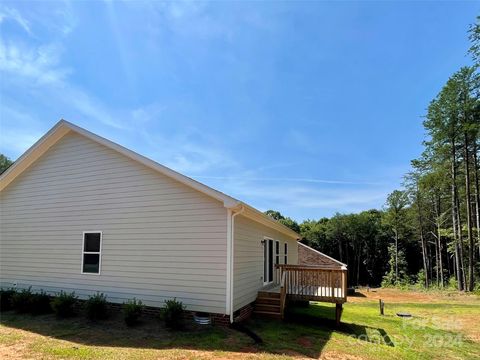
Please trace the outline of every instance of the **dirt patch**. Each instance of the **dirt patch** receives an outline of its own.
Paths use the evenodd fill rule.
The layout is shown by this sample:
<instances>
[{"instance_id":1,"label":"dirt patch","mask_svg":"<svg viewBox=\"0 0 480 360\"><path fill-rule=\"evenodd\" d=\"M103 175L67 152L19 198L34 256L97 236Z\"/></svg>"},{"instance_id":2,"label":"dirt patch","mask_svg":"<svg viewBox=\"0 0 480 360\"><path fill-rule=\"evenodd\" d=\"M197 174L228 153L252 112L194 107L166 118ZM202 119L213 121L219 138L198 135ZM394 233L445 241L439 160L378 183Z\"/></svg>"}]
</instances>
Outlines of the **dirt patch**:
<instances>
[{"instance_id":1,"label":"dirt patch","mask_svg":"<svg viewBox=\"0 0 480 360\"><path fill-rule=\"evenodd\" d=\"M478 297L474 295L470 295L462 293L452 292L432 292L410 291L403 291L396 289L361 289L355 291L361 295L348 297L348 301L353 303L362 302L381 299L387 302L410 303L428 303L437 302L452 301L461 299L463 302L478 301Z\"/></svg>"},{"instance_id":2,"label":"dirt patch","mask_svg":"<svg viewBox=\"0 0 480 360\"><path fill-rule=\"evenodd\" d=\"M311 348L312 346L313 345L311 340L305 337L302 337L297 339L297 343L303 347L307 348Z\"/></svg>"},{"instance_id":3,"label":"dirt patch","mask_svg":"<svg viewBox=\"0 0 480 360\"><path fill-rule=\"evenodd\" d=\"M282 353L282 355L284 355L292 357L296 359L297 360L305 359L309 359L310 360L312 358L307 357L303 354L300 353L293 350L284 350Z\"/></svg>"},{"instance_id":4,"label":"dirt patch","mask_svg":"<svg viewBox=\"0 0 480 360\"><path fill-rule=\"evenodd\" d=\"M478 321L473 321L471 315L456 315L455 320L456 318L456 323L459 332L463 334L465 338L473 342L480 343L480 326Z\"/></svg>"},{"instance_id":5,"label":"dirt patch","mask_svg":"<svg viewBox=\"0 0 480 360\"><path fill-rule=\"evenodd\" d=\"M35 335L23 330L7 331L9 330L3 331L3 328L0 337L3 335L8 336L12 334L16 334L20 336L20 339L12 344L0 344L0 359L14 360L19 359L34 359L34 357L28 355L28 347L33 343L35 339Z\"/></svg>"},{"instance_id":6,"label":"dirt patch","mask_svg":"<svg viewBox=\"0 0 480 360\"><path fill-rule=\"evenodd\" d=\"M245 353L258 353L258 349L256 347L252 346L246 346L242 348L241 347L240 352Z\"/></svg>"},{"instance_id":7,"label":"dirt patch","mask_svg":"<svg viewBox=\"0 0 480 360\"><path fill-rule=\"evenodd\" d=\"M363 360L364 358L354 355L352 355L341 353L334 351L328 351L330 352L322 353L320 360Z\"/></svg>"}]
</instances>

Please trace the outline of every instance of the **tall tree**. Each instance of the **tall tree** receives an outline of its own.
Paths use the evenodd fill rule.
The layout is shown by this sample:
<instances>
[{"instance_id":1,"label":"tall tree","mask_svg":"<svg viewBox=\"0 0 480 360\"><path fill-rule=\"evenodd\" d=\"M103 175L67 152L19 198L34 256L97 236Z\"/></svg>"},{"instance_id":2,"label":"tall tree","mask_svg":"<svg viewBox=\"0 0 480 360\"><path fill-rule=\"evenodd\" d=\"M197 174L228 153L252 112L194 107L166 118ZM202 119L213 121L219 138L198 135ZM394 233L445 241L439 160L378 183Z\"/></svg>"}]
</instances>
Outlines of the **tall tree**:
<instances>
[{"instance_id":1,"label":"tall tree","mask_svg":"<svg viewBox=\"0 0 480 360\"><path fill-rule=\"evenodd\" d=\"M406 232L407 224L407 216L406 209L408 202L407 194L403 191L395 190L387 198L384 220L386 224L391 230L393 234L395 257L395 283L399 281L398 273L399 240L402 239Z\"/></svg>"},{"instance_id":2,"label":"tall tree","mask_svg":"<svg viewBox=\"0 0 480 360\"><path fill-rule=\"evenodd\" d=\"M455 263L458 289L462 290L464 285L463 276L462 245L462 231L458 193L458 172L459 158L458 151L461 134L461 129L458 116L456 83L449 80L434 100L430 103L425 121L424 126L430 139L424 143L427 147L426 152L442 157L444 161L449 163L450 170L451 206L452 225L455 253Z\"/></svg>"},{"instance_id":3,"label":"tall tree","mask_svg":"<svg viewBox=\"0 0 480 360\"><path fill-rule=\"evenodd\" d=\"M478 109L480 105L478 94L480 87L479 77L476 73L474 68L470 67L463 67L456 73L452 77L449 81L454 84L452 86L457 92L457 97L458 117L460 120L461 130L463 134L463 156L465 183L465 199L468 245L468 261L469 265L468 278L468 290L473 291L474 285L474 250L475 246L473 237L471 184L472 184L470 173L472 156L471 151L472 144L476 142L475 138L478 132Z\"/></svg>"},{"instance_id":4,"label":"tall tree","mask_svg":"<svg viewBox=\"0 0 480 360\"><path fill-rule=\"evenodd\" d=\"M288 217L283 216L279 211L272 210L268 210L263 213L282 224L288 227L294 231L298 233L300 233L300 227L298 223L294 220Z\"/></svg>"},{"instance_id":5,"label":"tall tree","mask_svg":"<svg viewBox=\"0 0 480 360\"><path fill-rule=\"evenodd\" d=\"M471 46L469 50L470 55L471 54L474 61L477 67L480 63L480 16L477 16L476 21L476 23L471 25L469 31L469 38L471 42Z\"/></svg>"},{"instance_id":6,"label":"tall tree","mask_svg":"<svg viewBox=\"0 0 480 360\"><path fill-rule=\"evenodd\" d=\"M0 174L2 173L10 167L13 163L9 158L2 154L0 154Z\"/></svg>"},{"instance_id":7,"label":"tall tree","mask_svg":"<svg viewBox=\"0 0 480 360\"><path fill-rule=\"evenodd\" d=\"M425 216L425 197L422 190L420 188L420 180L422 176L422 169L421 162L416 161L412 161L412 164L415 170L405 176L405 184L412 208L411 208L415 215L413 216L417 231L422 252L422 258L424 274L424 286L428 287L430 282L429 275L429 260L427 248ZM436 246L437 257L438 255L438 250Z\"/></svg>"}]
</instances>

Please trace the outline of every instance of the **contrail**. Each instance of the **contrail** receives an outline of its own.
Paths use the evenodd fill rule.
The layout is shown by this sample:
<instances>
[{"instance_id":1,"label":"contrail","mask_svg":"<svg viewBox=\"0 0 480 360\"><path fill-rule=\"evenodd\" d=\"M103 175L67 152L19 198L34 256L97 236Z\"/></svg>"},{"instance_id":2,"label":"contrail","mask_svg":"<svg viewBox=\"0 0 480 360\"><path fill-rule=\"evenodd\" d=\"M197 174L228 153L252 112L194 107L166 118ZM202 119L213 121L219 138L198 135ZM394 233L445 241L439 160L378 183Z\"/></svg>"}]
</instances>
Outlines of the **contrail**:
<instances>
[{"instance_id":1,"label":"contrail","mask_svg":"<svg viewBox=\"0 0 480 360\"><path fill-rule=\"evenodd\" d=\"M311 178L285 178L280 177L276 178L272 177L243 177L239 176L235 177L217 176L195 176L191 175L190 177L200 179L228 180L237 180L260 181L278 181L295 182L318 183L328 184L351 185L372 185L370 186L386 185L385 183L375 182L365 182L351 181L335 180L331 180Z\"/></svg>"}]
</instances>

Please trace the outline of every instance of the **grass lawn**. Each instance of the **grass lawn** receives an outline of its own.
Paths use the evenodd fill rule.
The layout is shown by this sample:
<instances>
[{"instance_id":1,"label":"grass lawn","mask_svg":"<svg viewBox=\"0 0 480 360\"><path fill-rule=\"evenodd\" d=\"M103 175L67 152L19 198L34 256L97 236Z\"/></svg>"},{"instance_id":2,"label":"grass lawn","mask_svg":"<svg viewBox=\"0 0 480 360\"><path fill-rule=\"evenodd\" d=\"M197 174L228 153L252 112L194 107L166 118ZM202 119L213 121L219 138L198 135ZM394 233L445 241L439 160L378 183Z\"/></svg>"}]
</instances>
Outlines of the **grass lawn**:
<instances>
[{"instance_id":1,"label":"grass lawn","mask_svg":"<svg viewBox=\"0 0 480 360\"><path fill-rule=\"evenodd\" d=\"M480 359L480 296L447 293L417 293L398 290L383 289L376 292L362 292L359 296L351 297L345 307L342 326L335 330L333 325L334 307L326 304L312 304L307 308L292 308L287 322L252 319L245 325L261 337L265 343L256 345L247 335L231 329L217 328L193 328L187 332L170 332L154 319L147 319L138 327L130 329L124 325L119 315L102 322L92 323L79 316L73 319L57 320L53 315L31 316L8 312L1 314L0 331L0 359L7 359L164 359L230 359L278 359L301 358L346 359ZM379 316L378 305L379 297L385 300L385 316ZM413 319L403 320L394 314L399 311L412 313Z\"/></svg>"}]
</instances>

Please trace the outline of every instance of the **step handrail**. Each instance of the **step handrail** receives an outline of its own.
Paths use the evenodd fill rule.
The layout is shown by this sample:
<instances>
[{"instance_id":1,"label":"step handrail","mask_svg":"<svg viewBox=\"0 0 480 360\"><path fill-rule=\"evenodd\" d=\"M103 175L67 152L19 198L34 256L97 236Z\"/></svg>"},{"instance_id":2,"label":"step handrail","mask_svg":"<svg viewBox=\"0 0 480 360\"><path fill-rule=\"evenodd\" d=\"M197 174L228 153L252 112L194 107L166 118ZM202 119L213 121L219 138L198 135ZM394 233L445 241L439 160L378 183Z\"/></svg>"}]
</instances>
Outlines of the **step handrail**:
<instances>
[{"instance_id":1,"label":"step handrail","mask_svg":"<svg viewBox=\"0 0 480 360\"><path fill-rule=\"evenodd\" d=\"M284 313L286 298L287 291L286 286L286 276L287 272L283 272L282 274L280 288L280 313L282 320L284 317Z\"/></svg>"}]
</instances>

